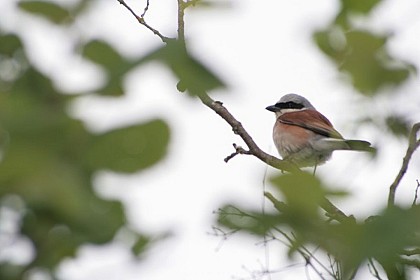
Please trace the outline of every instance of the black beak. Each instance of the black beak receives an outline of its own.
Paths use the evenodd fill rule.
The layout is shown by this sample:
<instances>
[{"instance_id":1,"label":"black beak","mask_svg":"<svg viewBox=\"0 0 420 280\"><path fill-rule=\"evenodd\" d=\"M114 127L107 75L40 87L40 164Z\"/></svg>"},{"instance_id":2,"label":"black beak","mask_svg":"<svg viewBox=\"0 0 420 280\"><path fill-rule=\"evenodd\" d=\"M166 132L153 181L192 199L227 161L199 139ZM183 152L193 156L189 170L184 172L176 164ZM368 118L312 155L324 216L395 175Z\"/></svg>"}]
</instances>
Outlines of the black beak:
<instances>
[{"instance_id":1,"label":"black beak","mask_svg":"<svg viewBox=\"0 0 420 280\"><path fill-rule=\"evenodd\" d=\"M280 111L280 108L276 107L275 105L271 105L271 106L266 107L266 110L268 110L272 112L276 112Z\"/></svg>"}]
</instances>

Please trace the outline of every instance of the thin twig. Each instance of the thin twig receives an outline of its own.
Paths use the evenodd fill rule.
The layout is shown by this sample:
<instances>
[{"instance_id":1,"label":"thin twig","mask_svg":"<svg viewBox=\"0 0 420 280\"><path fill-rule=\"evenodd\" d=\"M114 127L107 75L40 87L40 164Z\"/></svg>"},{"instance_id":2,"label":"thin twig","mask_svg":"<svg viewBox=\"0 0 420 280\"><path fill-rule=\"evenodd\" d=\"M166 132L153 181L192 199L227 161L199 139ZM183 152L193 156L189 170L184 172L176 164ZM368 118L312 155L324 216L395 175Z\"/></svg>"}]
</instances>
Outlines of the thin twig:
<instances>
[{"instance_id":1,"label":"thin twig","mask_svg":"<svg viewBox=\"0 0 420 280\"><path fill-rule=\"evenodd\" d=\"M416 205L418 197L418 192L420 187L420 183L418 179L416 180L417 184L415 192L415 195L412 203L412 207L414 207Z\"/></svg>"},{"instance_id":2,"label":"thin twig","mask_svg":"<svg viewBox=\"0 0 420 280\"><path fill-rule=\"evenodd\" d=\"M247 155L251 154L250 151L246 150L240 146L239 146L234 143L233 142L233 146L235 150L235 152L225 158L224 160L226 163L231 159L237 155L240 154L249 154Z\"/></svg>"},{"instance_id":3,"label":"thin twig","mask_svg":"<svg viewBox=\"0 0 420 280\"><path fill-rule=\"evenodd\" d=\"M326 215L331 218L340 222L356 222L354 217L352 216L348 216L326 198L323 198L323 200L320 206L326 211ZM287 204L276 199L271 193L265 191L264 196L273 203L273 205L279 212L283 212L287 210Z\"/></svg>"},{"instance_id":4,"label":"thin twig","mask_svg":"<svg viewBox=\"0 0 420 280\"><path fill-rule=\"evenodd\" d=\"M172 39L170 38L165 36L160 33L159 31L147 24L143 16L144 16L148 8L148 3L142 15L140 16L137 15L130 6L128 6L124 0L117 0L120 4L124 6L137 20L140 24L144 26L151 31L156 35L162 40L162 42L166 43Z\"/></svg>"},{"instance_id":5,"label":"thin twig","mask_svg":"<svg viewBox=\"0 0 420 280\"><path fill-rule=\"evenodd\" d=\"M296 241L286 233L284 231L277 227L273 226L272 229L281 234L290 244L286 244L286 242L281 242L287 245L290 249L295 249L304 259L306 263L306 267L308 264L321 279L326 279L323 275L311 261L312 258L322 269L323 269L329 274L333 277L333 275L324 264L311 253L304 245L300 244L300 248L295 246ZM276 237L277 240L281 241L281 240Z\"/></svg>"},{"instance_id":6,"label":"thin twig","mask_svg":"<svg viewBox=\"0 0 420 280\"><path fill-rule=\"evenodd\" d=\"M331 271L334 276L335 279L341 279L342 277L340 275L340 265L338 260L333 257L328 253L327 252L327 257L329 262L330 268Z\"/></svg>"},{"instance_id":7,"label":"thin twig","mask_svg":"<svg viewBox=\"0 0 420 280\"><path fill-rule=\"evenodd\" d=\"M369 264L368 262L368 268L370 272L375 278L379 280L384 280L380 277L379 272L376 267L372 259L370 257L368 260Z\"/></svg>"},{"instance_id":8,"label":"thin twig","mask_svg":"<svg viewBox=\"0 0 420 280\"><path fill-rule=\"evenodd\" d=\"M264 192L264 196L273 203L273 205L276 209L276 210L280 212L284 212L288 207L285 203L278 200L269 192Z\"/></svg>"},{"instance_id":9,"label":"thin twig","mask_svg":"<svg viewBox=\"0 0 420 280\"><path fill-rule=\"evenodd\" d=\"M182 0L177 0L178 2L178 40L182 41L183 43L185 40L185 25L184 20L185 10L187 6L185 2Z\"/></svg>"},{"instance_id":10,"label":"thin twig","mask_svg":"<svg viewBox=\"0 0 420 280\"><path fill-rule=\"evenodd\" d=\"M399 172L394 181L391 185L390 188L388 200L388 206L390 207L395 205L395 194L398 187L400 183L408 168L409 163L412 156L415 151L419 146L420 145L420 141L417 137L417 133L420 129L420 123L417 123L413 125L413 126L409 136L409 144L401 167Z\"/></svg>"},{"instance_id":11,"label":"thin twig","mask_svg":"<svg viewBox=\"0 0 420 280\"><path fill-rule=\"evenodd\" d=\"M150 5L149 0L147 0L146 5L144 9L142 15L141 13L141 18L144 18L149 8L149 3Z\"/></svg>"},{"instance_id":12,"label":"thin twig","mask_svg":"<svg viewBox=\"0 0 420 280\"><path fill-rule=\"evenodd\" d=\"M326 198L323 198L323 199L320 206L326 211L326 216L335 220L339 222L350 222L348 221L354 222L356 221L354 217L355 216L348 216L331 202Z\"/></svg>"},{"instance_id":13,"label":"thin twig","mask_svg":"<svg viewBox=\"0 0 420 280\"><path fill-rule=\"evenodd\" d=\"M274 231L281 234L289 243L283 242L275 236L273 234L273 239L279 240L291 249L295 249L305 260L307 265L311 266L312 268L318 275L322 279L326 279L322 274L315 266L311 261L312 259L323 269L329 274L334 277L332 273L320 260L316 258L314 254L307 249L304 245L300 244L299 243L299 247L295 246L296 242L294 239L295 238L292 234L293 237L289 236L286 232L275 226L270 226ZM219 209L219 215L228 216L233 216L246 217L255 219L257 222L260 218L245 212L235 206L231 206L233 211L226 211L222 209Z\"/></svg>"}]
</instances>

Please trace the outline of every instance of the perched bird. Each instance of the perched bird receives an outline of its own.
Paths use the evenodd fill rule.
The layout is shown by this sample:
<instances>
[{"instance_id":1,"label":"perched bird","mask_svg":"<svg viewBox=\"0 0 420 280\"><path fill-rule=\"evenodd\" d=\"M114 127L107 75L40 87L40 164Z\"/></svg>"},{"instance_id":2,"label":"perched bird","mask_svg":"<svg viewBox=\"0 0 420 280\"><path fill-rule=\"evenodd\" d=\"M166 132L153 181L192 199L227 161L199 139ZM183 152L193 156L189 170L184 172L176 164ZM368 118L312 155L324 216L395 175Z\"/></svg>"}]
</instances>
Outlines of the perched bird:
<instances>
[{"instance_id":1,"label":"perched bird","mask_svg":"<svg viewBox=\"0 0 420 280\"><path fill-rule=\"evenodd\" d=\"M326 117L316 110L314 106L305 98L296 94L286 94L274 105L266 107L266 109L276 114L276 120L273 130L273 139L276 147L283 159L290 161L301 167L317 166L324 163L330 159L333 151L338 150L343 150L366 151L373 152L374 150L369 142L360 140L350 140L344 139L340 133L336 131L331 123Z\"/></svg>"}]
</instances>

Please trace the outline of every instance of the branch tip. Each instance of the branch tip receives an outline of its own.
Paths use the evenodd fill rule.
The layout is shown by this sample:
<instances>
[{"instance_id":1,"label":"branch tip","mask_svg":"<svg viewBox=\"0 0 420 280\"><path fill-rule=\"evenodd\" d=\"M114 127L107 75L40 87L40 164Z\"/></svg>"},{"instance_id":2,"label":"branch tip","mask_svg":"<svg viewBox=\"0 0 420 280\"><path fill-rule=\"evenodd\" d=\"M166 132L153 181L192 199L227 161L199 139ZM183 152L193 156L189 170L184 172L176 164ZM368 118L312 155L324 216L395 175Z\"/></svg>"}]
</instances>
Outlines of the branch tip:
<instances>
[{"instance_id":1,"label":"branch tip","mask_svg":"<svg viewBox=\"0 0 420 280\"><path fill-rule=\"evenodd\" d=\"M239 146L234 143L233 142L233 146L235 150L235 152L225 158L224 160L226 163L231 159L237 155L239 154L243 154L252 155L252 153L250 151L246 150L240 146Z\"/></svg>"},{"instance_id":2,"label":"branch tip","mask_svg":"<svg viewBox=\"0 0 420 280\"><path fill-rule=\"evenodd\" d=\"M417 124L414 124L411 130L409 137L409 143L405 156L404 156L402 165L394 181L391 185L389 189L388 204L389 208L395 205L395 194L398 187L400 183L408 168L408 166L412 156L416 150L420 145L420 139L417 138L417 134L420 129L420 123L415 123Z\"/></svg>"},{"instance_id":3,"label":"branch tip","mask_svg":"<svg viewBox=\"0 0 420 280\"><path fill-rule=\"evenodd\" d=\"M161 42L167 43L170 39L170 38L163 35L157 30L148 24L146 22L144 18L144 17L146 13L149 8L149 1L147 1L146 6L141 16L137 15L131 7L123 0L117 0L120 4L124 6L137 20L140 24L144 26L151 31L156 35L163 41Z\"/></svg>"}]
</instances>

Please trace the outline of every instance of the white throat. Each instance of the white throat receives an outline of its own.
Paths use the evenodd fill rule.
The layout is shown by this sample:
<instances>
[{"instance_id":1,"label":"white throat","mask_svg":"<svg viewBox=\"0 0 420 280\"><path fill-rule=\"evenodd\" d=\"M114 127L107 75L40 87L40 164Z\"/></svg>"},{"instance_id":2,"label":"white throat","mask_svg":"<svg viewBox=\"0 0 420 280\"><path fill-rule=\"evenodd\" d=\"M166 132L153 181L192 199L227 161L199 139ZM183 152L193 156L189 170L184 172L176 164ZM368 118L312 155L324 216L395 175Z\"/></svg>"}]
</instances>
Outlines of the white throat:
<instances>
[{"instance_id":1,"label":"white throat","mask_svg":"<svg viewBox=\"0 0 420 280\"><path fill-rule=\"evenodd\" d=\"M283 109L279 110L281 111L275 112L276 118L277 118L282 115L286 113L307 110L307 108L298 109L294 108L287 108Z\"/></svg>"}]
</instances>

